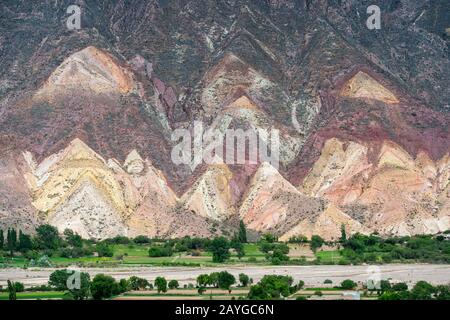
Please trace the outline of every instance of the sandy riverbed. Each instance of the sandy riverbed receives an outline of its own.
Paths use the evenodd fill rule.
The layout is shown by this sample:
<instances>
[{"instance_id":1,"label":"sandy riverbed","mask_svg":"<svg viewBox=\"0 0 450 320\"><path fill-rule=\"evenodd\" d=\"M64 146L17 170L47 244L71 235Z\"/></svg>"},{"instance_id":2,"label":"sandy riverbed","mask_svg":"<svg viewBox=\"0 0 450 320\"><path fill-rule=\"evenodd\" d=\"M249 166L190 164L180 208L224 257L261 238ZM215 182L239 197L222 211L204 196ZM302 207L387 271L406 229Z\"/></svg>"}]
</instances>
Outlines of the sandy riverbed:
<instances>
[{"instance_id":1,"label":"sandy riverbed","mask_svg":"<svg viewBox=\"0 0 450 320\"><path fill-rule=\"evenodd\" d=\"M107 268L87 268L79 270L89 273L92 278L95 274L102 273L108 274L117 279L127 278L133 275L145 278L152 281L158 276L163 276L169 279L177 279L181 284L194 283L197 276L203 273L226 270L236 276L240 273L246 273L257 282L264 274L291 275L295 281L302 280L308 285L313 286L322 284L325 279L330 279L336 284L345 279L352 279L356 281L365 281L374 273L373 266L357 266L323 265L325 266L267 266L263 267L255 266L240 267L236 266L230 266L217 268L207 267L203 268L181 267L141 267ZM420 264L393 264L379 266L380 278L385 279L390 278L397 281L404 281L410 283L414 283L421 279L434 284L443 284L450 283L450 265ZM0 285L5 285L8 279L23 282L26 286L46 284L50 274L56 269L12 269L0 269Z\"/></svg>"}]
</instances>

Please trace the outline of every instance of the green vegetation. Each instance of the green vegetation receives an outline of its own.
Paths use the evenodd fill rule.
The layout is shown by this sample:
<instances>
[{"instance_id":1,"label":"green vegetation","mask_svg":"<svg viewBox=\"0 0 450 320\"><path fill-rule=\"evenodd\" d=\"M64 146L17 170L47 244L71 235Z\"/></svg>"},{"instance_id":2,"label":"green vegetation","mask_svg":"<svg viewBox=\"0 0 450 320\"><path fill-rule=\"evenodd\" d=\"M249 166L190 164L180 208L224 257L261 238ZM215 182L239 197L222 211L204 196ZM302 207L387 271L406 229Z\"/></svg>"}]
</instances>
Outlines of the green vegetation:
<instances>
[{"instance_id":1,"label":"green vegetation","mask_svg":"<svg viewBox=\"0 0 450 320\"><path fill-rule=\"evenodd\" d=\"M168 257L172 256L173 252L171 247L167 246L152 246L151 248L150 246L148 253L149 253L149 257Z\"/></svg>"},{"instance_id":2,"label":"green vegetation","mask_svg":"<svg viewBox=\"0 0 450 320\"><path fill-rule=\"evenodd\" d=\"M170 280L168 284L168 288L174 290L172 289L177 289L179 288L179 284L177 280Z\"/></svg>"},{"instance_id":3,"label":"green vegetation","mask_svg":"<svg viewBox=\"0 0 450 320\"><path fill-rule=\"evenodd\" d=\"M352 290L356 288L357 287L357 283L349 279L345 279L347 280L342 281L340 287L345 290Z\"/></svg>"},{"instance_id":4,"label":"green vegetation","mask_svg":"<svg viewBox=\"0 0 450 320\"><path fill-rule=\"evenodd\" d=\"M248 287L246 286L252 282L252 281L249 276L243 273L240 273L239 276L239 282L240 282L242 287Z\"/></svg>"},{"instance_id":5,"label":"green vegetation","mask_svg":"<svg viewBox=\"0 0 450 320\"><path fill-rule=\"evenodd\" d=\"M246 227L243 221L241 220L240 219L239 229L238 238L240 243L247 243L247 234Z\"/></svg>"},{"instance_id":6,"label":"green vegetation","mask_svg":"<svg viewBox=\"0 0 450 320\"><path fill-rule=\"evenodd\" d=\"M251 286L247 298L253 300L265 300L280 299L285 298L289 296L297 291L297 286L293 286L293 278L289 276L266 275L255 285Z\"/></svg>"},{"instance_id":7,"label":"green vegetation","mask_svg":"<svg viewBox=\"0 0 450 320\"><path fill-rule=\"evenodd\" d=\"M76 300L94 299L98 300L111 299L121 295L157 297L171 296L180 298L187 297L200 297L210 290L207 298L246 299L262 300L281 299L293 299L300 300L313 299L325 296L339 299L342 295L342 290L357 290L362 291L362 299L399 300L450 300L450 285L440 285L434 286L424 281L418 281L410 291L406 283L397 283L391 284L389 280L382 280L374 286L368 284L358 287L354 280L348 279L341 282L340 286L330 287L313 287L304 288L305 282L300 280L296 285L291 276L271 275L266 275L256 284L247 289L247 285L252 283L251 279L242 272L239 276L240 286L236 284L236 278L227 271L215 272L208 274L202 274L197 277L197 291L192 284L186 284L180 289L179 282L174 279L168 281L163 277L156 277L153 286L148 280L134 276L117 282L113 277L103 274L97 274L91 281L88 273L77 273L71 270L56 270L50 276L48 284L25 289L24 284L8 280L8 286L3 293L0 287L0 300L33 299L53 299ZM154 286L157 291L140 293L139 290L153 290ZM324 280L325 283L330 284L331 280ZM219 290L227 290L227 293ZM172 291L167 293L168 288ZM231 294L232 288L235 293Z\"/></svg>"},{"instance_id":8,"label":"green vegetation","mask_svg":"<svg viewBox=\"0 0 450 320\"><path fill-rule=\"evenodd\" d=\"M442 285L434 286L430 284L425 281L418 281L409 292L407 285L403 283L393 285L385 286L385 288L380 290L379 295L379 300L450 300L450 285Z\"/></svg>"},{"instance_id":9,"label":"green vegetation","mask_svg":"<svg viewBox=\"0 0 450 320\"><path fill-rule=\"evenodd\" d=\"M355 234L342 244L344 248L341 252L342 258L341 262L354 264L367 263L415 262L444 263L450 263L450 241L446 241L439 237L434 237L430 235L421 235L409 237L396 237L385 239L373 234L368 236L367 235Z\"/></svg>"},{"instance_id":10,"label":"green vegetation","mask_svg":"<svg viewBox=\"0 0 450 320\"><path fill-rule=\"evenodd\" d=\"M289 252L289 246L285 243L276 243L276 238L269 234L265 234L259 243L260 252L261 251L267 254L265 256L267 261L271 262L271 264L275 265L279 265L289 260L288 254Z\"/></svg>"},{"instance_id":11,"label":"green vegetation","mask_svg":"<svg viewBox=\"0 0 450 320\"><path fill-rule=\"evenodd\" d=\"M97 274L93 279L90 288L92 296L95 300L101 300L110 298L114 295L119 294L121 289L119 285L113 277L107 275L101 274Z\"/></svg>"},{"instance_id":12,"label":"green vegetation","mask_svg":"<svg viewBox=\"0 0 450 320\"><path fill-rule=\"evenodd\" d=\"M314 252L316 252L325 242L321 237L317 235L313 235L311 238L310 245L311 250Z\"/></svg>"},{"instance_id":13,"label":"green vegetation","mask_svg":"<svg viewBox=\"0 0 450 320\"><path fill-rule=\"evenodd\" d=\"M224 237L217 237L212 240L209 249L211 251L213 259L213 262L220 263L225 261L230 258L230 251L229 253L230 244L228 240Z\"/></svg>"},{"instance_id":14,"label":"green vegetation","mask_svg":"<svg viewBox=\"0 0 450 320\"><path fill-rule=\"evenodd\" d=\"M8 296L9 300L15 300L17 299L16 294L16 287L14 283L9 280L7 282L8 289L7 289L9 294Z\"/></svg>"},{"instance_id":15,"label":"green vegetation","mask_svg":"<svg viewBox=\"0 0 450 320\"><path fill-rule=\"evenodd\" d=\"M130 290L141 290L154 287L147 281L148 280L135 276L131 276L127 282L126 287L127 288Z\"/></svg>"},{"instance_id":16,"label":"green vegetation","mask_svg":"<svg viewBox=\"0 0 450 320\"><path fill-rule=\"evenodd\" d=\"M155 280L155 286L158 292L159 293L163 292L163 293L167 292L167 280L163 277L157 277Z\"/></svg>"},{"instance_id":17,"label":"green vegetation","mask_svg":"<svg viewBox=\"0 0 450 320\"><path fill-rule=\"evenodd\" d=\"M217 278L217 284L219 288L227 290L231 293L231 286L235 284L236 282L236 280L234 276L226 271L221 271L223 272L219 272Z\"/></svg>"},{"instance_id":18,"label":"green vegetation","mask_svg":"<svg viewBox=\"0 0 450 320\"><path fill-rule=\"evenodd\" d=\"M73 264L89 267L112 267L123 265L191 266L193 267L222 265L239 263L244 264L302 265L324 264L401 263L409 262L450 263L450 242L441 236L421 236L382 238L375 234L369 235L356 234L348 238L342 226L339 242L325 242L321 237L313 235L308 245L315 254L311 257L308 252L307 245L308 240L301 235L290 239L290 244L278 242L277 237L272 234L264 234L257 243L246 243L247 237L245 228L242 224L230 240L224 237L209 239L185 237L178 239L151 239L145 236L138 236L133 239L120 236L98 242L93 240L85 240L71 230L66 230L60 235L54 227L46 225L40 226L34 236L27 235L20 230L10 229L2 232L5 237L0 237L0 267L65 267ZM325 244L332 249L321 250ZM295 246L296 252L290 253ZM306 250L305 256L300 254Z\"/></svg>"}]
</instances>

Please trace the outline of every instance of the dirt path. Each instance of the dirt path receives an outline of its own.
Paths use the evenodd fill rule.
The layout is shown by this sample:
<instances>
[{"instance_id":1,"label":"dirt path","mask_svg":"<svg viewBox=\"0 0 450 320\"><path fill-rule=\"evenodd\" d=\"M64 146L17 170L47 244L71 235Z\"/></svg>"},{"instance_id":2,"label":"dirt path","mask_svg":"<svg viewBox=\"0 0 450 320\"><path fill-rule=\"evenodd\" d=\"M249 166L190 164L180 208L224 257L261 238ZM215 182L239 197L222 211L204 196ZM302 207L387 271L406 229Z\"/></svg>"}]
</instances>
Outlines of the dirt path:
<instances>
[{"instance_id":1,"label":"dirt path","mask_svg":"<svg viewBox=\"0 0 450 320\"><path fill-rule=\"evenodd\" d=\"M322 285L325 279L331 279L335 285L346 279L351 279L357 281L365 281L377 271L373 266L357 266L350 266L330 265L328 266L266 266L242 267L230 266L218 268L207 267L203 268L181 267L151 267L97 268L85 268L81 270L89 273L92 277L96 274L101 273L108 274L117 279L127 278L133 275L145 278L152 281L158 276L163 276L169 279L177 279L181 285L195 282L196 277L200 274L226 270L237 277L239 273L245 273L258 282L265 274L288 275L293 277L295 281L302 280L309 286ZM450 265L416 264L393 264L378 266L381 279L392 279L396 281L404 281L410 283L414 283L421 279L434 284L445 284L450 283ZM0 269L0 285L5 286L8 279L23 282L26 286L46 284L50 275L55 269L12 269Z\"/></svg>"}]
</instances>

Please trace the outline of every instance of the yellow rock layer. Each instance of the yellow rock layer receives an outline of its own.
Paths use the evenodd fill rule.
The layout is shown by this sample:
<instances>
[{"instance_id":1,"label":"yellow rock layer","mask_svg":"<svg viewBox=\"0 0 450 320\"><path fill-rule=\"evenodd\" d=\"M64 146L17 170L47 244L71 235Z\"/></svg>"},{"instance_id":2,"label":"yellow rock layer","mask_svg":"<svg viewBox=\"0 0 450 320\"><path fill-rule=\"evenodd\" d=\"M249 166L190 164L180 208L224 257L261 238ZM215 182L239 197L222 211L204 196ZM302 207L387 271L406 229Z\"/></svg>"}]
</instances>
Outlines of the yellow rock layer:
<instances>
[{"instance_id":1,"label":"yellow rock layer","mask_svg":"<svg viewBox=\"0 0 450 320\"><path fill-rule=\"evenodd\" d=\"M347 82L342 90L341 95L344 96L354 98L364 98L378 100L385 102L389 104L394 104L399 102L393 93L387 89L382 85L366 73L360 71Z\"/></svg>"},{"instance_id":2,"label":"yellow rock layer","mask_svg":"<svg viewBox=\"0 0 450 320\"><path fill-rule=\"evenodd\" d=\"M127 93L133 88L134 84L131 73L116 63L110 55L92 46L70 55L50 76L44 85L38 92L35 98L42 97L52 99L59 94L67 93L67 90L77 91L78 90L88 90L95 93L108 93L112 92L123 93Z\"/></svg>"},{"instance_id":3,"label":"yellow rock layer","mask_svg":"<svg viewBox=\"0 0 450 320\"><path fill-rule=\"evenodd\" d=\"M201 216L215 220L224 220L234 213L232 191L230 186L230 182L233 176L228 166L224 164L212 165L207 170L194 184L188 192L182 197L181 201L186 209L192 211Z\"/></svg>"}]
</instances>

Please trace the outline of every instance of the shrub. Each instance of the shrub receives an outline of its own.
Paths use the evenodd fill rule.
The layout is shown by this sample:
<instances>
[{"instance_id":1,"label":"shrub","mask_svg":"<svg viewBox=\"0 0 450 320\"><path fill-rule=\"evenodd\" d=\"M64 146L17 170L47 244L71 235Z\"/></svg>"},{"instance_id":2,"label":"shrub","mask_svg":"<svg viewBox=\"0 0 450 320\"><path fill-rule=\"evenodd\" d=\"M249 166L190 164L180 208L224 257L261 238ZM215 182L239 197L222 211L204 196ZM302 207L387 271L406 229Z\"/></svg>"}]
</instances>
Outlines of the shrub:
<instances>
[{"instance_id":1,"label":"shrub","mask_svg":"<svg viewBox=\"0 0 450 320\"><path fill-rule=\"evenodd\" d=\"M311 250L314 252L324 244L324 239L317 235L313 235L311 238L310 243Z\"/></svg>"},{"instance_id":2,"label":"shrub","mask_svg":"<svg viewBox=\"0 0 450 320\"><path fill-rule=\"evenodd\" d=\"M157 277L154 282L155 286L157 289L158 293L164 292L163 293L167 292L167 280L163 277Z\"/></svg>"},{"instance_id":3,"label":"shrub","mask_svg":"<svg viewBox=\"0 0 450 320\"><path fill-rule=\"evenodd\" d=\"M239 274L239 282L241 283L242 287L246 287L249 284L250 280L249 276L243 273Z\"/></svg>"},{"instance_id":4,"label":"shrub","mask_svg":"<svg viewBox=\"0 0 450 320\"><path fill-rule=\"evenodd\" d=\"M352 289L356 288L357 284L353 281L349 279L347 279L341 282L341 288L345 290L354 290Z\"/></svg>"},{"instance_id":5,"label":"shrub","mask_svg":"<svg viewBox=\"0 0 450 320\"><path fill-rule=\"evenodd\" d=\"M162 246L153 246L149 248L149 257L163 257L172 256L173 252L171 248L170 247Z\"/></svg>"},{"instance_id":6,"label":"shrub","mask_svg":"<svg viewBox=\"0 0 450 320\"><path fill-rule=\"evenodd\" d=\"M168 284L168 288L171 289L177 289L179 286L179 284L177 280L170 280Z\"/></svg>"},{"instance_id":7,"label":"shrub","mask_svg":"<svg viewBox=\"0 0 450 320\"><path fill-rule=\"evenodd\" d=\"M14 282L14 287L16 292L21 292L25 291L25 288L23 283L19 282Z\"/></svg>"},{"instance_id":8,"label":"shrub","mask_svg":"<svg viewBox=\"0 0 450 320\"><path fill-rule=\"evenodd\" d=\"M200 286L198 289L198 294L201 295L206 291L206 288L204 286Z\"/></svg>"},{"instance_id":9,"label":"shrub","mask_svg":"<svg viewBox=\"0 0 450 320\"><path fill-rule=\"evenodd\" d=\"M149 237L142 235L140 235L138 236L133 239L134 243L139 244L146 244L151 243L151 239Z\"/></svg>"},{"instance_id":10,"label":"shrub","mask_svg":"<svg viewBox=\"0 0 450 320\"><path fill-rule=\"evenodd\" d=\"M408 285L406 283L402 282L401 283L397 283L393 285L392 286L392 290L395 291L407 291L408 289Z\"/></svg>"},{"instance_id":11,"label":"shrub","mask_svg":"<svg viewBox=\"0 0 450 320\"><path fill-rule=\"evenodd\" d=\"M135 276L133 276L128 279L128 285L131 290L139 290L147 288L150 284L146 279Z\"/></svg>"},{"instance_id":12,"label":"shrub","mask_svg":"<svg viewBox=\"0 0 450 320\"><path fill-rule=\"evenodd\" d=\"M102 242L96 245L96 250L98 254L99 257L112 257L114 253L112 246L108 245L106 242Z\"/></svg>"},{"instance_id":13,"label":"shrub","mask_svg":"<svg viewBox=\"0 0 450 320\"><path fill-rule=\"evenodd\" d=\"M218 237L213 239L209 246L209 251L211 251L213 256L213 262L220 263L225 261L229 259L230 255L229 251L230 245L229 241L226 238L222 237Z\"/></svg>"},{"instance_id":14,"label":"shrub","mask_svg":"<svg viewBox=\"0 0 450 320\"><path fill-rule=\"evenodd\" d=\"M118 285L115 280L115 279L110 276L102 274L97 274L92 281L91 286L92 297L96 300L108 299L118 292Z\"/></svg>"},{"instance_id":15,"label":"shrub","mask_svg":"<svg viewBox=\"0 0 450 320\"><path fill-rule=\"evenodd\" d=\"M266 275L255 285L251 286L248 294L248 298L251 299L263 300L278 299L289 296L293 291L291 286L293 282L293 278L289 276Z\"/></svg>"}]
</instances>

